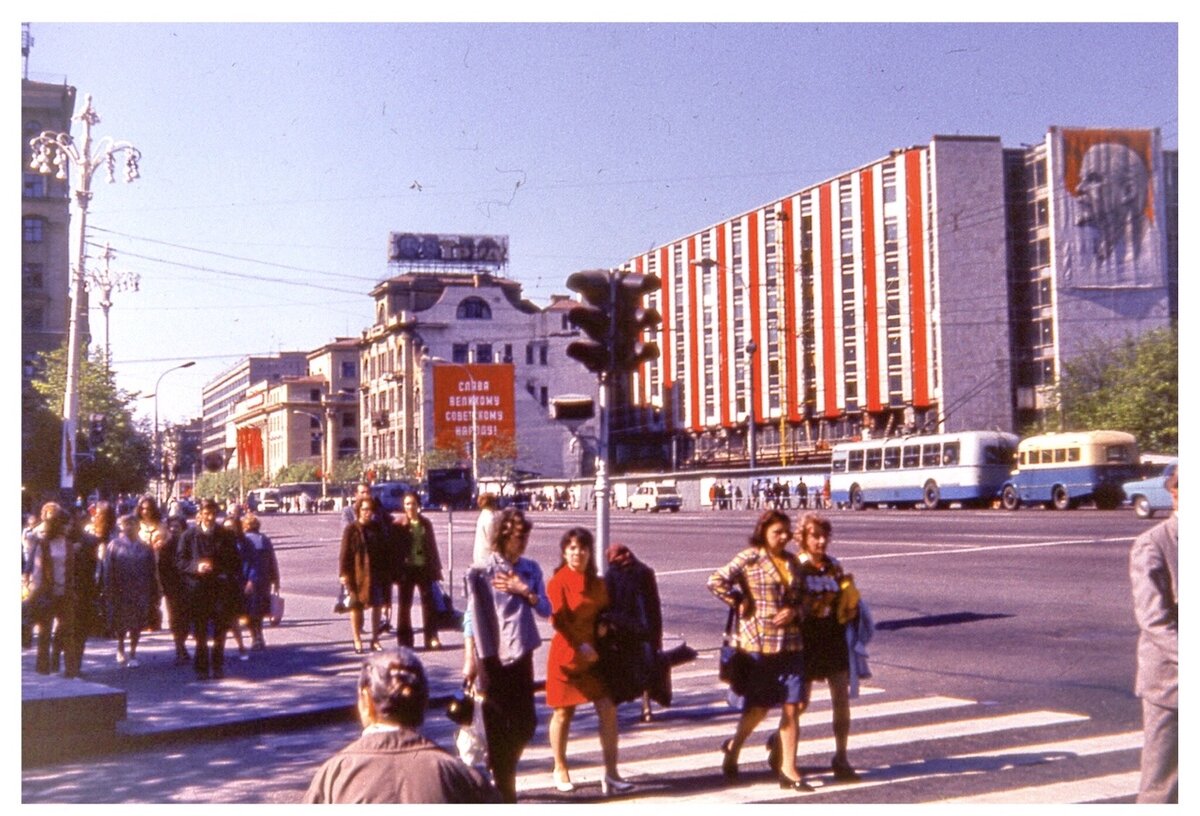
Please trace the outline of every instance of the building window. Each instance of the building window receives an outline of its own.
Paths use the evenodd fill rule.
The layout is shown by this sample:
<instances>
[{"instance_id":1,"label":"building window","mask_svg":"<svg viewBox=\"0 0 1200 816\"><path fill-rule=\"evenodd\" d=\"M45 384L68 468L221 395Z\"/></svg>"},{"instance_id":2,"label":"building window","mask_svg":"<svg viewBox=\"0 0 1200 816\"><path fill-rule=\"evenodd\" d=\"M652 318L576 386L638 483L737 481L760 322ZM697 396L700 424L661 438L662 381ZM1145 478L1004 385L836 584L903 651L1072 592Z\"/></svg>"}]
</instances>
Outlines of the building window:
<instances>
[{"instance_id":1,"label":"building window","mask_svg":"<svg viewBox=\"0 0 1200 816\"><path fill-rule=\"evenodd\" d=\"M44 326L44 311L42 307L38 306L28 306L23 309L23 328L28 331L32 331L41 330Z\"/></svg>"},{"instance_id":2,"label":"building window","mask_svg":"<svg viewBox=\"0 0 1200 816\"><path fill-rule=\"evenodd\" d=\"M341 365L341 376L344 378L355 378L357 375L357 367L355 362L351 361L343 361Z\"/></svg>"},{"instance_id":3,"label":"building window","mask_svg":"<svg viewBox=\"0 0 1200 816\"><path fill-rule=\"evenodd\" d=\"M544 344L539 346L539 364L543 366L548 365L548 346Z\"/></svg>"},{"instance_id":4,"label":"building window","mask_svg":"<svg viewBox=\"0 0 1200 816\"><path fill-rule=\"evenodd\" d=\"M455 343L452 347L452 362L461 364L465 364L469 362L469 345L464 343Z\"/></svg>"},{"instance_id":5,"label":"building window","mask_svg":"<svg viewBox=\"0 0 1200 816\"><path fill-rule=\"evenodd\" d=\"M491 344L479 344L476 348L476 357L475 362L480 363L493 363L493 353Z\"/></svg>"},{"instance_id":6,"label":"building window","mask_svg":"<svg viewBox=\"0 0 1200 816\"><path fill-rule=\"evenodd\" d=\"M44 239L44 220L37 217L28 217L22 219L22 240L26 243L41 243Z\"/></svg>"},{"instance_id":7,"label":"building window","mask_svg":"<svg viewBox=\"0 0 1200 816\"><path fill-rule=\"evenodd\" d=\"M527 365L532 365L534 362L534 348L532 344L526 344L526 359L525 361Z\"/></svg>"},{"instance_id":8,"label":"building window","mask_svg":"<svg viewBox=\"0 0 1200 816\"><path fill-rule=\"evenodd\" d=\"M343 428L352 428L356 427L356 416L354 412L348 412L350 411L341 413L342 421L341 423Z\"/></svg>"},{"instance_id":9,"label":"building window","mask_svg":"<svg viewBox=\"0 0 1200 816\"><path fill-rule=\"evenodd\" d=\"M512 364L513 360L513 348L511 344L505 344L504 349L503 362Z\"/></svg>"},{"instance_id":10,"label":"building window","mask_svg":"<svg viewBox=\"0 0 1200 816\"><path fill-rule=\"evenodd\" d=\"M48 178L40 173L25 173L23 176L23 197L28 199L41 198L46 198L48 191Z\"/></svg>"},{"instance_id":11,"label":"building window","mask_svg":"<svg viewBox=\"0 0 1200 816\"><path fill-rule=\"evenodd\" d=\"M43 265L39 263L28 262L23 264L22 271L22 283L24 288L28 290L40 290L44 288L44 280Z\"/></svg>"},{"instance_id":12,"label":"building window","mask_svg":"<svg viewBox=\"0 0 1200 816\"><path fill-rule=\"evenodd\" d=\"M312 402L319 402L320 400L321 393L319 389L310 389L309 394L309 400Z\"/></svg>"},{"instance_id":13,"label":"building window","mask_svg":"<svg viewBox=\"0 0 1200 816\"><path fill-rule=\"evenodd\" d=\"M549 404L548 393L548 389L545 385L540 388L540 403L543 408L547 408Z\"/></svg>"},{"instance_id":14,"label":"building window","mask_svg":"<svg viewBox=\"0 0 1200 816\"><path fill-rule=\"evenodd\" d=\"M468 297L459 304L457 311L457 319L469 319L490 320L492 316L490 308L484 300L478 297Z\"/></svg>"},{"instance_id":15,"label":"building window","mask_svg":"<svg viewBox=\"0 0 1200 816\"><path fill-rule=\"evenodd\" d=\"M311 437L310 448L310 455L319 456L322 454L321 436L317 433L313 433Z\"/></svg>"}]
</instances>

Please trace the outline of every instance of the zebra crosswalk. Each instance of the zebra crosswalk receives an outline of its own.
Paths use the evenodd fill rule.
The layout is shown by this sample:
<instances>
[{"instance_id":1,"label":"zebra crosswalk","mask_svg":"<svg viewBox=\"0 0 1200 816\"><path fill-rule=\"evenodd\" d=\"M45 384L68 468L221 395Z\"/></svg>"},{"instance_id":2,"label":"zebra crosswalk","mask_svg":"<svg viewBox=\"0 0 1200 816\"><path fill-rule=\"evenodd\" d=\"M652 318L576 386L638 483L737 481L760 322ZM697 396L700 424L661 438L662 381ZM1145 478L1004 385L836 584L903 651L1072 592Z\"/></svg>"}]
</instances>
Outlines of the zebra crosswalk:
<instances>
[{"instance_id":1,"label":"zebra crosswalk","mask_svg":"<svg viewBox=\"0 0 1200 816\"><path fill-rule=\"evenodd\" d=\"M674 673L675 699L671 709L656 709L652 722L640 723L636 704L621 707L619 767L623 776L636 784L635 790L612 801L712 805L808 799L854 803L919 802L1046 804L1131 801L1137 790L1141 731L1096 733L1098 726L1085 714L1032 707L1023 711L956 696L906 694L866 685L852 705L850 756L862 779L854 783L836 783L828 764L834 751L828 694L818 687L802 721L796 760L815 790L804 795L781 789L766 764L765 741L778 722L772 712L742 748L739 780L727 784L721 773L720 742L732 735L739 713L726 702L726 689L716 683L712 667L696 667ZM596 719L589 706L578 707L567 750L576 791L566 794L555 791L552 773L553 757L544 726L525 750L518 771L518 793L523 801L565 802L598 798L603 766ZM548 723L550 711L539 710L539 722Z\"/></svg>"}]
</instances>

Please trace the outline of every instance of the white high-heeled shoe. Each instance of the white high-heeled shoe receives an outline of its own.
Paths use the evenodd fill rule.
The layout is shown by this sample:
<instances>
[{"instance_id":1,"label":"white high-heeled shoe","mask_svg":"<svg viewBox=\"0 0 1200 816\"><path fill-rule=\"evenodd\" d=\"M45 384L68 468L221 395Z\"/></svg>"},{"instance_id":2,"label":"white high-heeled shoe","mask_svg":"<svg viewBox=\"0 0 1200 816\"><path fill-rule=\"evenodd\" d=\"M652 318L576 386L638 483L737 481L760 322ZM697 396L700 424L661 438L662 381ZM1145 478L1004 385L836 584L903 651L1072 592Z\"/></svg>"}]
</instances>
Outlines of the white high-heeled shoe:
<instances>
[{"instance_id":1,"label":"white high-heeled shoe","mask_svg":"<svg viewBox=\"0 0 1200 816\"><path fill-rule=\"evenodd\" d=\"M631 791L634 787L633 783L627 781L616 777L611 777L606 774L601 781L601 791L603 796L624 793Z\"/></svg>"},{"instance_id":2,"label":"white high-heeled shoe","mask_svg":"<svg viewBox=\"0 0 1200 816\"><path fill-rule=\"evenodd\" d=\"M560 776L558 771L554 771L553 776L554 784L557 791L564 793L572 792L577 788L571 781Z\"/></svg>"}]
</instances>

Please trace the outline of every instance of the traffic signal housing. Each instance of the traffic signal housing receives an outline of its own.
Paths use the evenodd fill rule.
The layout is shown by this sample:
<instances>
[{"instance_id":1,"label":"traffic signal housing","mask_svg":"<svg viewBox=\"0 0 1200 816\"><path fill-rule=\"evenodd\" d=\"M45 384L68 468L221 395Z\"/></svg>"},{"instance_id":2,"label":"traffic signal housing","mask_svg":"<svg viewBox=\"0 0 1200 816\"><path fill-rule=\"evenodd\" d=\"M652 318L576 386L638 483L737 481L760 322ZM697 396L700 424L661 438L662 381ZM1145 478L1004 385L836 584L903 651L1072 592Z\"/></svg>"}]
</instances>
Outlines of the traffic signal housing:
<instances>
[{"instance_id":1,"label":"traffic signal housing","mask_svg":"<svg viewBox=\"0 0 1200 816\"><path fill-rule=\"evenodd\" d=\"M590 371L599 375L609 371L612 365L613 295L614 281L610 272L606 270L588 270L572 274L567 280L568 288L582 295L583 303L570 309L567 316L570 323L581 330L588 339L573 341L567 347L566 352L568 356L580 362Z\"/></svg>"},{"instance_id":2,"label":"traffic signal housing","mask_svg":"<svg viewBox=\"0 0 1200 816\"><path fill-rule=\"evenodd\" d=\"M644 334L655 330L661 322L661 317L655 309L642 306L645 295L659 290L662 281L654 274L639 275L629 274L620 277L615 288L615 326L612 369L617 372L632 372L644 363L657 358L660 354L656 341L643 339Z\"/></svg>"}]
</instances>

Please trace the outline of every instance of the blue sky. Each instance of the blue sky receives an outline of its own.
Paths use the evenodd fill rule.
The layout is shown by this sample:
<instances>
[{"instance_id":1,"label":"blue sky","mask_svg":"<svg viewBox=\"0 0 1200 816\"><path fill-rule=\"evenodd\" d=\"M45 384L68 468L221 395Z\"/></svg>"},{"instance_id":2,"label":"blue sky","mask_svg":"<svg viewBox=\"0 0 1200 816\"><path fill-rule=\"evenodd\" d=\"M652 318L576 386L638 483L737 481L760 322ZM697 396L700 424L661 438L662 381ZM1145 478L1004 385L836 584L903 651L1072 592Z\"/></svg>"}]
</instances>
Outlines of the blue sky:
<instances>
[{"instance_id":1,"label":"blue sky","mask_svg":"<svg viewBox=\"0 0 1200 816\"><path fill-rule=\"evenodd\" d=\"M140 274L141 291L115 294L111 315L113 363L122 388L150 392L162 371L189 359L198 363L165 379L158 407L164 421L199 416L202 384L247 354L314 348L338 336L356 336L372 322L371 287L387 275L387 236L393 230L508 235L510 244L509 276L524 283L527 296L543 305L577 269L614 266L635 254L940 133L999 135L1007 146L1041 140L1050 125L1159 127L1165 148L1178 147L1178 38L1175 24L832 24L828 23L694 24L78 24L31 22L30 79L69 83L92 96L102 120L95 134L133 141L143 153L142 178L132 185L99 185L90 211L90 241L111 244L118 256L112 268ZM93 309L94 337L103 342L99 307Z\"/></svg>"}]
</instances>

